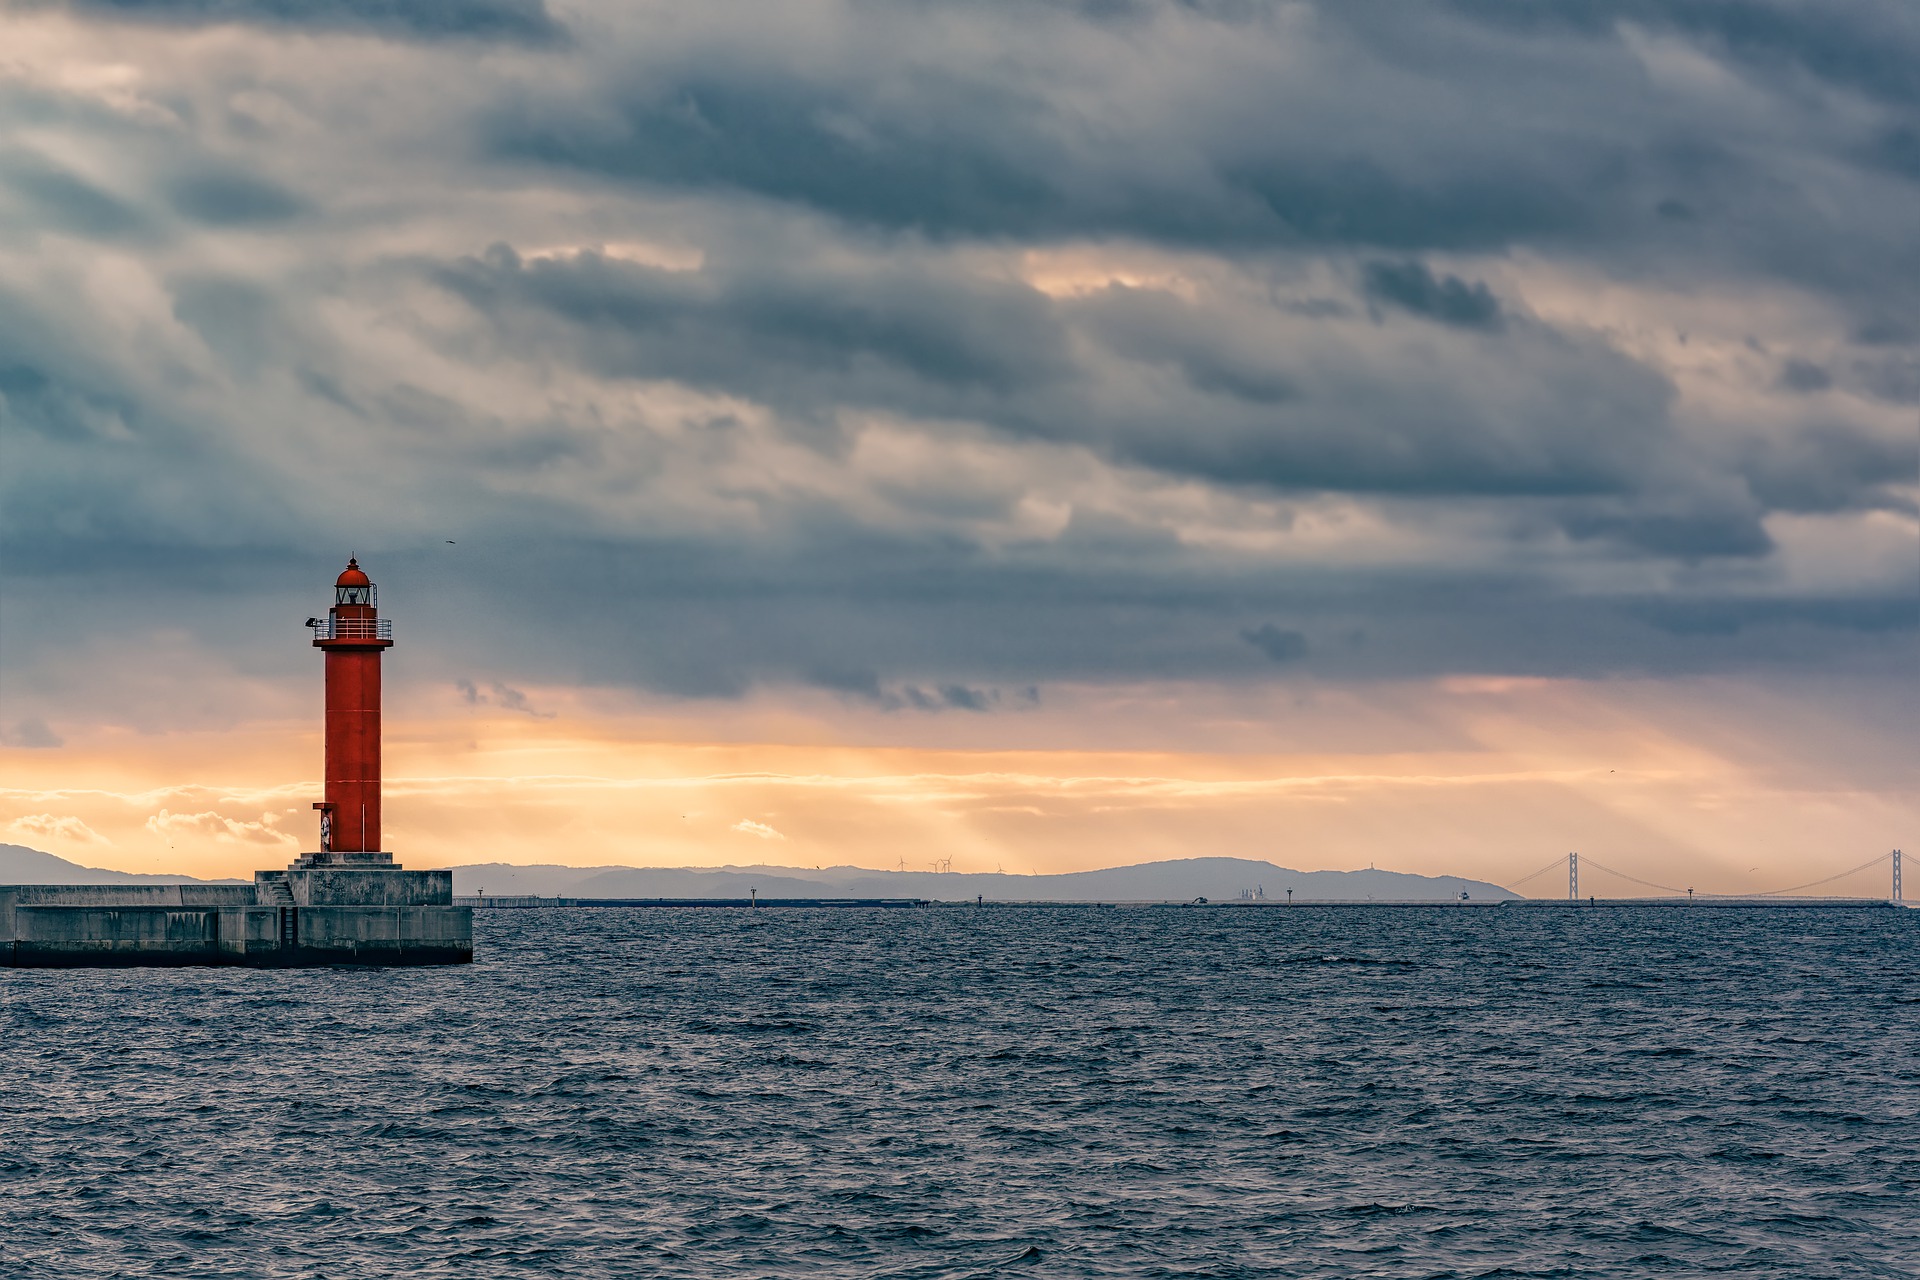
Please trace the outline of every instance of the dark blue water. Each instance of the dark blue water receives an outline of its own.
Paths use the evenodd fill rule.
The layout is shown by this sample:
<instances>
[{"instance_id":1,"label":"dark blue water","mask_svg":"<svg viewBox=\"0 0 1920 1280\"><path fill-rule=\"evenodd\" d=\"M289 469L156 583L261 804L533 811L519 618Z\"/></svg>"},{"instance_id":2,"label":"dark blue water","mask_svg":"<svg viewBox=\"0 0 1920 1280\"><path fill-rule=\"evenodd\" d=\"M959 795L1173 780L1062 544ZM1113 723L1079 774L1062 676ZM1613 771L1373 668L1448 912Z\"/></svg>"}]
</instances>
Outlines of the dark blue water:
<instances>
[{"instance_id":1,"label":"dark blue water","mask_svg":"<svg viewBox=\"0 0 1920 1280\"><path fill-rule=\"evenodd\" d=\"M425 970L0 972L0 1276L1040 1277L1909 1276L1920 1274L1920 913L1894 911L1407 909L1290 910L546 911L480 913L475 966Z\"/></svg>"}]
</instances>

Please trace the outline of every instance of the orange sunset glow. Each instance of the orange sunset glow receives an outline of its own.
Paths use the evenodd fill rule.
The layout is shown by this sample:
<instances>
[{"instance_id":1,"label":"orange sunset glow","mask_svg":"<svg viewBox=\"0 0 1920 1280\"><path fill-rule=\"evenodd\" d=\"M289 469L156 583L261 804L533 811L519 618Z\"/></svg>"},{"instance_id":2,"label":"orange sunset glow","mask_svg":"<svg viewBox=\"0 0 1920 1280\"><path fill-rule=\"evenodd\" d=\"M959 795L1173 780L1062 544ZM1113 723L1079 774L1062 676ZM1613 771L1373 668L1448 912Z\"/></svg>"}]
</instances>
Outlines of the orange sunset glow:
<instances>
[{"instance_id":1,"label":"orange sunset glow","mask_svg":"<svg viewBox=\"0 0 1920 1280\"><path fill-rule=\"evenodd\" d=\"M1912 384L1911 185L1877 162L1866 108L1783 129L1753 169L1689 170L1698 141L1672 118L1751 119L1758 87L1640 29L1607 46L1614 71L1679 114L1607 124L1623 89L1473 124L1455 88L1373 52L1357 15L1290 5L1247 24L1172 5L1109 24L1049 9L1013 44L978 13L937 39L911 17L807 0L743 38L720 12L602 14L581 38L538 3L462 35L401 11L294 18L24 6L0 17L0 561L0 839L96 867L235 876L314 844L320 793L320 663L301 630L350 553L379 581L398 642L386 659L386 842L409 864L823 865L1043 872L1217 854L1304 868L1385 867L1508 882L1573 849L1651 882L1736 892L1810 880L1913 840L1920 525ZM938 96L957 48L984 54L971 89ZM1363 123L1341 67L1373 76ZM717 64L784 97L708 83ZM1324 119L1359 131L1329 150Z\"/></svg>"},{"instance_id":2,"label":"orange sunset glow","mask_svg":"<svg viewBox=\"0 0 1920 1280\"><path fill-rule=\"evenodd\" d=\"M595 866L841 865L918 870L949 858L955 871L1059 872L1207 853L1266 859L1287 866L1473 873L1496 881L1520 877L1560 854L1540 833L1559 832L1604 863L1740 889L1782 886L1800 869L1872 852L1876 832L1914 818L1914 796L1892 769L1862 784L1857 762L1821 757L1858 733L1846 716L1808 706L1726 706L1729 691L1700 687L1687 707L1659 687L1597 689L1577 682L1487 681L1227 700L1197 688L1075 690L1006 724L940 719L898 743L884 713L856 714L826 699L756 699L724 709L630 705L622 714L580 691L529 690L535 715L466 706L455 692L407 691L400 666L387 731L387 843L423 868L489 860ZM165 868L205 877L242 876L311 844L319 739L315 723L293 720L164 737L106 730L55 753L8 751L0 824L10 838L92 865L135 871ZM1811 739L1797 756L1764 751L1728 720L1790 713L1807 717ZM1711 734L1697 724L1709 708L1721 721Z\"/></svg>"}]
</instances>

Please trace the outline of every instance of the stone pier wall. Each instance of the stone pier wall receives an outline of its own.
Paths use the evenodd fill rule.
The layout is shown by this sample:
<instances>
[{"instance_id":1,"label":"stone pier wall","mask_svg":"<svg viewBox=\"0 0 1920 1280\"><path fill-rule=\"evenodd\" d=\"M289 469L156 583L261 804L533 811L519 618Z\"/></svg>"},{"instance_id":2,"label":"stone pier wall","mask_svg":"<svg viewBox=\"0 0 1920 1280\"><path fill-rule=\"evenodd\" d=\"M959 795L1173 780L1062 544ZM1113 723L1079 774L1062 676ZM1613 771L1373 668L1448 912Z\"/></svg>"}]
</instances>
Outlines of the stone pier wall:
<instances>
[{"instance_id":1,"label":"stone pier wall","mask_svg":"<svg viewBox=\"0 0 1920 1280\"><path fill-rule=\"evenodd\" d=\"M471 908L451 905L451 873L383 870L267 872L254 886L0 886L0 966L29 967L240 965L267 967L348 964L446 964L472 961Z\"/></svg>"}]
</instances>

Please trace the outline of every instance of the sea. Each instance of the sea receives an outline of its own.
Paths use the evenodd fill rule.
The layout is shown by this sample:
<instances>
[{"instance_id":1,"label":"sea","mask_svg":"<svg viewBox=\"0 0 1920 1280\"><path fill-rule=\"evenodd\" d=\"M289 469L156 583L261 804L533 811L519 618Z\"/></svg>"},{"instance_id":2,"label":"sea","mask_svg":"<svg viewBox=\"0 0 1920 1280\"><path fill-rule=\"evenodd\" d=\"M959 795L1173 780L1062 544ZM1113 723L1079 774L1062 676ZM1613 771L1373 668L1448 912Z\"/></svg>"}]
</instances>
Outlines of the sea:
<instances>
[{"instance_id":1,"label":"sea","mask_svg":"<svg viewBox=\"0 0 1920 1280\"><path fill-rule=\"evenodd\" d=\"M41 1277L1156 1277L1913 1277L1920 1269L1920 911L1358 906L1317 908L550 909L477 911L474 965L423 969L0 971L0 1277Z\"/></svg>"}]
</instances>

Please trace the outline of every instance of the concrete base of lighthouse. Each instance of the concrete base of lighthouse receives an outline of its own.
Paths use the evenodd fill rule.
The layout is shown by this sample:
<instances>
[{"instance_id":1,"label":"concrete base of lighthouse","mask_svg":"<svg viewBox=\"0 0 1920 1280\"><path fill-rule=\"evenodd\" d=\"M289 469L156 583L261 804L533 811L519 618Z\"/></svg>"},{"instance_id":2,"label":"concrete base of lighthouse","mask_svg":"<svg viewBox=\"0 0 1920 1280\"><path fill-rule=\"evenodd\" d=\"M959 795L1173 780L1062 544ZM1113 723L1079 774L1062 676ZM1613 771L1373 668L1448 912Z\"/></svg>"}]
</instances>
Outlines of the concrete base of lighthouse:
<instances>
[{"instance_id":1,"label":"concrete base of lighthouse","mask_svg":"<svg viewBox=\"0 0 1920 1280\"><path fill-rule=\"evenodd\" d=\"M305 854L285 871L257 871L254 885L0 886L0 966L33 967L240 965L257 967L456 964L473 960L471 908L453 906L450 871L405 871L387 853L349 854Z\"/></svg>"}]
</instances>

